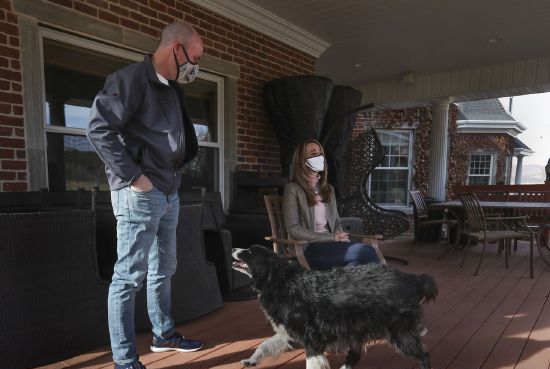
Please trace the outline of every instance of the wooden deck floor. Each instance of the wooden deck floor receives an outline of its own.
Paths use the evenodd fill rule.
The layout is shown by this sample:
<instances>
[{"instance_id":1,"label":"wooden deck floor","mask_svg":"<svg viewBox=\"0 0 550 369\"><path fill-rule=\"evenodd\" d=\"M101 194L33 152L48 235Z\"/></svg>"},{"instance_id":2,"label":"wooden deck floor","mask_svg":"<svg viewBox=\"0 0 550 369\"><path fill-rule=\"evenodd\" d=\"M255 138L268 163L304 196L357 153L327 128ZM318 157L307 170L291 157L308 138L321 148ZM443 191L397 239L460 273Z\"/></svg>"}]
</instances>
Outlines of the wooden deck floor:
<instances>
[{"instance_id":1,"label":"wooden deck floor","mask_svg":"<svg viewBox=\"0 0 550 369\"><path fill-rule=\"evenodd\" d=\"M472 276L478 255L472 252L463 269L459 268L461 254L452 253L442 260L436 260L444 245L429 244L410 253L410 240L391 240L381 246L385 254L406 257L410 262L409 266L394 265L402 270L418 273L428 273L435 277L439 288L439 295L436 302L424 306L426 324L428 332L423 341L430 353L433 369L494 369L498 368L535 369L550 369L550 272L539 259L535 263L535 279L529 279L529 268L526 244L520 244L519 250L511 259L511 266L505 270L503 256L497 256L494 245L488 252L479 276ZM205 341L205 349L194 353L152 353L147 349L151 339L151 334L141 334L138 338L138 347L142 362L150 369L162 368L171 369L181 368L192 369L218 368L231 369L241 368L239 361L250 356L257 345L272 334L271 329L259 308L256 300L241 302L229 302L221 309L207 316L179 326L178 330L184 335ZM380 343L370 347L356 368L365 369L409 369L415 367L415 361L397 354L386 344ZM85 369L113 368L109 347L104 347L90 353L46 366L41 369L57 369L62 368ZM264 361L258 368L305 368L305 357L302 349L286 353L277 359ZM339 368L342 364L344 355L329 354L330 367Z\"/></svg>"}]
</instances>

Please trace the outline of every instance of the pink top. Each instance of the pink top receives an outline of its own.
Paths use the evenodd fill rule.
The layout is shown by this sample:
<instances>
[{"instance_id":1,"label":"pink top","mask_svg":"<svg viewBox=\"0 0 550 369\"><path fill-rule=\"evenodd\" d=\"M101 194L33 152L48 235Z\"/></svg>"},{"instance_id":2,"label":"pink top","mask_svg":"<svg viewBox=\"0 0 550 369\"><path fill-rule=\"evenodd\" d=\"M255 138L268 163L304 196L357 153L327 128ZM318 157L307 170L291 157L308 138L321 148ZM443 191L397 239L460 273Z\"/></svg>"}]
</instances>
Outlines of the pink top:
<instances>
[{"instance_id":1,"label":"pink top","mask_svg":"<svg viewBox=\"0 0 550 369\"><path fill-rule=\"evenodd\" d=\"M328 233L329 231L327 216L325 205L320 199L316 202L314 206L314 215L315 231L321 233Z\"/></svg>"}]
</instances>

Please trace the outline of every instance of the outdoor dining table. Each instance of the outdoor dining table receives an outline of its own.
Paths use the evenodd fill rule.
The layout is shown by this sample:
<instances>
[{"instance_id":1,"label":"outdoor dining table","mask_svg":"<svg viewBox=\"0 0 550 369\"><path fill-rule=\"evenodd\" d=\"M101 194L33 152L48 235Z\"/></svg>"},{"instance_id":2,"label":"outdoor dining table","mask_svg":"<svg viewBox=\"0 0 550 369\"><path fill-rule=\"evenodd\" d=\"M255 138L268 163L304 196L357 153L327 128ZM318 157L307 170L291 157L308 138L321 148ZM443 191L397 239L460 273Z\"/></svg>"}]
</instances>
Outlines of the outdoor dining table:
<instances>
[{"instance_id":1,"label":"outdoor dining table","mask_svg":"<svg viewBox=\"0 0 550 369\"><path fill-rule=\"evenodd\" d=\"M507 215L515 210L538 210L548 212L548 219L550 219L550 202L538 202L516 201L479 201L479 203L483 209L501 210ZM545 258L542 247L546 248L550 252L548 242L543 246L541 241L546 241L544 237L545 225L546 221L542 218L537 225L539 230L539 235L536 244L539 254L547 266L550 267L550 261ZM458 209L463 207L462 201L457 200L450 201L433 203L428 206L429 208L442 210L447 208L460 222L461 218L457 216L453 209Z\"/></svg>"}]
</instances>

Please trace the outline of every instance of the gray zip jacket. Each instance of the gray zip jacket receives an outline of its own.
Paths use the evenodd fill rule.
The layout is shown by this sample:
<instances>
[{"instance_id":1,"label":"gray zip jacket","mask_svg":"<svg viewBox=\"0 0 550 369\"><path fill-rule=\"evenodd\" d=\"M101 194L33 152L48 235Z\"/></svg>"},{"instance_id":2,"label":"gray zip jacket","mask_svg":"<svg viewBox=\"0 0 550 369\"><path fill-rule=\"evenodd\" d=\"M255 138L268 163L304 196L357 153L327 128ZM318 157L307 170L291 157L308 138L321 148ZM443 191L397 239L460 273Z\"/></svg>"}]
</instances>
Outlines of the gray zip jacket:
<instances>
[{"instance_id":1,"label":"gray zip jacket","mask_svg":"<svg viewBox=\"0 0 550 369\"><path fill-rule=\"evenodd\" d=\"M307 241L311 242L334 241L334 233L343 231L336 204L334 190L331 185L331 201L325 204L329 229L331 233L323 233L315 232L315 212L313 206L308 206L305 192L301 186L296 182L290 182L285 185L282 205L283 215L288 234L294 240Z\"/></svg>"},{"instance_id":2,"label":"gray zip jacket","mask_svg":"<svg viewBox=\"0 0 550 369\"><path fill-rule=\"evenodd\" d=\"M155 187L167 194L175 193L180 185L183 166L197 155L198 145L192 122L186 107L182 89L176 82L170 81L168 86L159 81L149 55L145 55L144 61L130 65L108 76L102 89L96 96L92 107L87 135L89 141L104 163L110 189L117 190L128 186L143 174L149 178Z\"/></svg>"}]
</instances>

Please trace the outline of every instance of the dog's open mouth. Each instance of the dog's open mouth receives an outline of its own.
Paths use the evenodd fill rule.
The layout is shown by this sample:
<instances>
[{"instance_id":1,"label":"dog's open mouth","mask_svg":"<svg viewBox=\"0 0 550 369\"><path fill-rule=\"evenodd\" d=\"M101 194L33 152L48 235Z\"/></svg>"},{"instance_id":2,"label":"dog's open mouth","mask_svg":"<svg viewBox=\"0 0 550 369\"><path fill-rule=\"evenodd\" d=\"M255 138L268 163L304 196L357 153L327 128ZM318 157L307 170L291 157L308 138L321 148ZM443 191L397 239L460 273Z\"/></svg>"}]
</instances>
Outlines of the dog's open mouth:
<instances>
[{"instance_id":1,"label":"dog's open mouth","mask_svg":"<svg viewBox=\"0 0 550 369\"><path fill-rule=\"evenodd\" d=\"M236 270L244 273L247 274L249 273L249 269L247 263L243 261L235 260L232 264L232 268Z\"/></svg>"}]
</instances>

